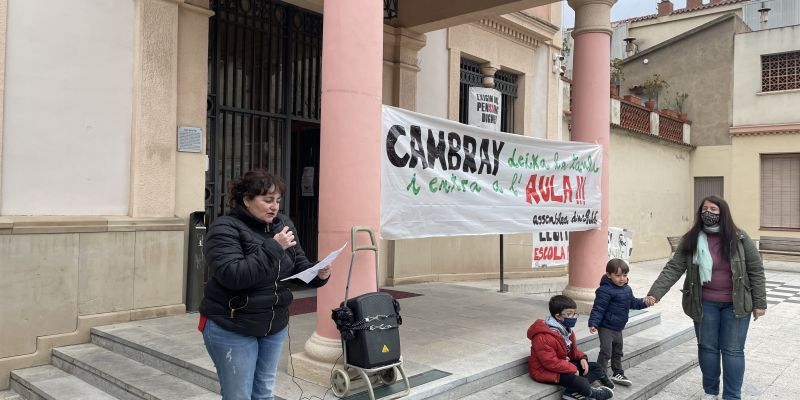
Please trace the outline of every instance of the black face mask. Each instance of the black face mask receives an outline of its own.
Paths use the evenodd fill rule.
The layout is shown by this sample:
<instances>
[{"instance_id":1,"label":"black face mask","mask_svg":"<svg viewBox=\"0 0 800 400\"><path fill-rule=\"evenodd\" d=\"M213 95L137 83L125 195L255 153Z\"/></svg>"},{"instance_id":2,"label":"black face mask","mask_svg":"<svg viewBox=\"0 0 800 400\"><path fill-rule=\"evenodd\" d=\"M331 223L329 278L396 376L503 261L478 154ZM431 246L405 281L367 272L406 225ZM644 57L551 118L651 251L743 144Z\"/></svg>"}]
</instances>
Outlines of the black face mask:
<instances>
[{"instance_id":1,"label":"black face mask","mask_svg":"<svg viewBox=\"0 0 800 400\"><path fill-rule=\"evenodd\" d=\"M718 224L720 219L720 215L718 214L711 213L710 211L705 211L701 213L701 217L702 221L705 226L713 226Z\"/></svg>"}]
</instances>

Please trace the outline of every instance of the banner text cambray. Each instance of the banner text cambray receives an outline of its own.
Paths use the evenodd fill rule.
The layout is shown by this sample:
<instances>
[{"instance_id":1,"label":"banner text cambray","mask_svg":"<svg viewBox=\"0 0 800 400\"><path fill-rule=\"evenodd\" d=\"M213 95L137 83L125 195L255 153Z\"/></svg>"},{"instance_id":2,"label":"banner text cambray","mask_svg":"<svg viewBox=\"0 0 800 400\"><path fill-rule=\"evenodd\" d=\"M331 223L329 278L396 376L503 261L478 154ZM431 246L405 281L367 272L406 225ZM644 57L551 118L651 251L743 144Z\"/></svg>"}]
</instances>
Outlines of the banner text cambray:
<instances>
[{"instance_id":1,"label":"banner text cambray","mask_svg":"<svg viewBox=\"0 0 800 400\"><path fill-rule=\"evenodd\" d=\"M382 127L381 196L381 234L384 239L403 239L440 236L522 233L546 230L569 231L589 230L600 226L600 189L601 147L595 144L552 141L492 131L383 105Z\"/></svg>"}]
</instances>

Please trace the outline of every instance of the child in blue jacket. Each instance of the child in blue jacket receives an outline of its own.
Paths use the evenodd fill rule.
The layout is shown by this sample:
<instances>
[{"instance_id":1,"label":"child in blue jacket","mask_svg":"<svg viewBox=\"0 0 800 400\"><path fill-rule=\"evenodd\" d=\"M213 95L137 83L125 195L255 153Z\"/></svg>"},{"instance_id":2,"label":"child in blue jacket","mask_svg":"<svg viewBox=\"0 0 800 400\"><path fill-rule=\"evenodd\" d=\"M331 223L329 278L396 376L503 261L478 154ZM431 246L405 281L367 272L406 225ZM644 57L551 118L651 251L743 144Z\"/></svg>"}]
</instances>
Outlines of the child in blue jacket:
<instances>
[{"instance_id":1,"label":"child in blue jacket","mask_svg":"<svg viewBox=\"0 0 800 400\"><path fill-rule=\"evenodd\" d=\"M626 262L620 259L612 259L607 263L606 273L601 279L595 298L588 324L591 333L599 332L600 350L598 355L597 362L605 372L610 358L612 371L611 381L625 386L629 386L633 383L625 376L621 361L623 354L623 340L622 331L627 323L630 309L642 309L649 306L644 299L635 298L631 289L628 285L628 277L629 267Z\"/></svg>"}]
</instances>

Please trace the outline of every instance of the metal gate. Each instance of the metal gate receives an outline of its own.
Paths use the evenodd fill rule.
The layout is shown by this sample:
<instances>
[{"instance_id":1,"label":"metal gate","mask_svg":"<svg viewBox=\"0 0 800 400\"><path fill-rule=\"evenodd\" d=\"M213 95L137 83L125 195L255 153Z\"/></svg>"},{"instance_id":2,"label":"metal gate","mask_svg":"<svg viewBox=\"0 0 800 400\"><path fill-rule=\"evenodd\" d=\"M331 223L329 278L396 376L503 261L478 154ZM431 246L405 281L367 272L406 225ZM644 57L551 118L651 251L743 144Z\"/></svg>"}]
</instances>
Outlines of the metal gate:
<instances>
[{"instance_id":1,"label":"metal gate","mask_svg":"<svg viewBox=\"0 0 800 400\"><path fill-rule=\"evenodd\" d=\"M206 209L209 222L228 211L227 187L230 181L250 169L264 168L283 177L288 184L282 208L289 204L293 192L289 188L300 183L290 182L290 135L293 121L318 123L320 116L320 83L322 36L322 16L275 0L213 0L211 5L215 15L210 19L209 38L209 77L207 115L207 151L209 163L206 179ZM313 221L314 233L317 221Z\"/></svg>"}]
</instances>

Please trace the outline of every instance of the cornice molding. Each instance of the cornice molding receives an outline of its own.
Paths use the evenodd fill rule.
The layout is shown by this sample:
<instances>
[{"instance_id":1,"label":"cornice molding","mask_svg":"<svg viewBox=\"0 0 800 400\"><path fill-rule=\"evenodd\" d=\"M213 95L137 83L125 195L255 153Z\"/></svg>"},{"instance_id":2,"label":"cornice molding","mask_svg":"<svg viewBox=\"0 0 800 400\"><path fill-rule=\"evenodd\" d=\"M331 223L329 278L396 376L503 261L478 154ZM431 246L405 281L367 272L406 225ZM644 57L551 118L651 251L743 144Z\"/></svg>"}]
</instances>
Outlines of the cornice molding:
<instances>
[{"instance_id":1,"label":"cornice molding","mask_svg":"<svg viewBox=\"0 0 800 400\"><path fill-rule=\"evenodd\" d=\"M525 32L525 30L513 26L497 17L492 18L486 18L482 19L476 23L481 27L488 30L499 34L503 37L530 48L536 48L544 41L531 31Z\"/></svg>"},{"instance_id":2,"label":"cornice molding","mask_svg":"<svg viewBox=\"0 0 800 400\"><path fill-rule=\"evenodd\" d=\"M787 134L800 134L800 123L794 124L783 124L761 125L742 126L730 127L729 132L730 136L734 137L751 136L761 136Z\"/></svg>"}]
</instances>

